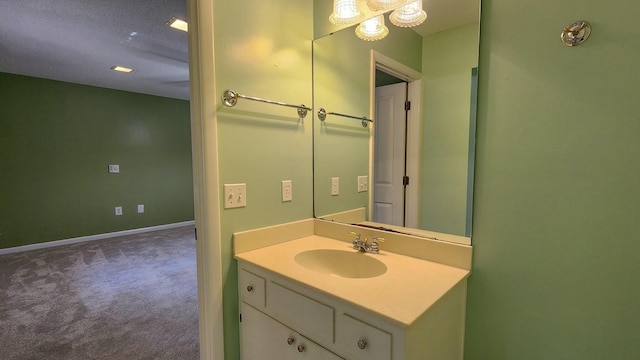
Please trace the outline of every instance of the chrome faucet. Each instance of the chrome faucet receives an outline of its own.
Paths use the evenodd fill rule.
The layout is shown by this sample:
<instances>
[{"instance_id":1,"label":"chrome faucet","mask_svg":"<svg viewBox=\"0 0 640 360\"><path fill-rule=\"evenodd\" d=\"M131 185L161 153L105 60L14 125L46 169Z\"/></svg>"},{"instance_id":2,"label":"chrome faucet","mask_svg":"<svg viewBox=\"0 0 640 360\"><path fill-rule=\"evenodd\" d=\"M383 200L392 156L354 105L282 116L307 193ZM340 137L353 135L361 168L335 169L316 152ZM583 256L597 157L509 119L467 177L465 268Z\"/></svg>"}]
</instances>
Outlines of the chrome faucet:
<instances>
[{"instance_id":1,"label":"chrome faucet","mask_svg":"<svg viewBox=\"0 0 640 360\"><path fill-rule=\"evenodd\" d=\"M372 253L376 254L380 252L379 251L378 242L382 242L386 239L379 237L373 236L371 244L368 243L368 239L361 240L361 234L359 233L351 232L351 234L355 236L355 238L352 243L353 244L353 248L361 252Z\"/></svg>"}]
</instances>

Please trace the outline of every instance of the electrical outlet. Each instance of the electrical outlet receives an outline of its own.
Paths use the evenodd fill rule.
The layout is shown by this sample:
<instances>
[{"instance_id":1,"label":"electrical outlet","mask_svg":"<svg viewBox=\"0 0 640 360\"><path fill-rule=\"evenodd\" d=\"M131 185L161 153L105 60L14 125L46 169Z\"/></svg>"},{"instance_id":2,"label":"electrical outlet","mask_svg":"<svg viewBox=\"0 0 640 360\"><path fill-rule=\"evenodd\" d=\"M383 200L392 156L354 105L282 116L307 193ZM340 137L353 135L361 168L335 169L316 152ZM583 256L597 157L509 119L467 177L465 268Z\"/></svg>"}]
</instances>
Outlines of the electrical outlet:
<instances>
[{"instance_id":1,"label":"electrical outlet","mask_svg":"<svg viewBox=\"0 0 640 360\"><path fill-rule=\"evenodd\" d=\"M139 204L138 206L137 204L137 212L140 213L144 213L145 209L144 211L144 206L143 204Z\"/></svg>"},{"instance_id":2,"label":"electrical outlet","mask_svg":"<svg viewBox=\"0 0 640 360\"><path fill-rule=\"evenodd\" d=\"M358 192L364 192L368 191L368 176L358 176Z\"/></svg>"},{"instance_id":3,"label":"electrical outlet","mask_svg":"<svg viewBox=\"0 0 640 360\"><path fill-rule=\"evenodd\" d=\"M233 208L246 207L246 184L224 184L224 209Z\"/></svg>"},{"instance_id":4,"label":"electrical outlet","mask_svg":"<svg viewBox=\"0 0 640 360\"><path fill-rule=\"evenodd\" d=\"M283 181L282 182L282 202L288 202L292 201L292 181L290 180L285 180Z\"/></svg>"},{"instance_id":5,"label":"electrical outlet","mask_svg":"<svg viewBox=\"0 0 640 360\"><path fill-rule=\"evenodd\" d=\"M332 196L336 196L339 195L339 177L332 177L331 180L331 194Z\"/></svg>"},{"instance_id":6,"label":"electrical outlet","mask_svg":"<svg viewBox=\"0 0 640 360\"><path fill-rule=\"evenodd\" d=\"M123 213L122 207L121 206L117 206L116 208L115 206L115 215L118 216L122 215Z\"/></svg>"},{"instance_id":7,"label":"electrical outlet","mask_svg":"<svg viewBox=\"0 0 640 360\"><path fill-rule=\"evenodd\" d=\"M119 173L119 165L117 164L111 164L109 165L108 166L108 172L111 173Z\"/></svg>"}]
</instances>

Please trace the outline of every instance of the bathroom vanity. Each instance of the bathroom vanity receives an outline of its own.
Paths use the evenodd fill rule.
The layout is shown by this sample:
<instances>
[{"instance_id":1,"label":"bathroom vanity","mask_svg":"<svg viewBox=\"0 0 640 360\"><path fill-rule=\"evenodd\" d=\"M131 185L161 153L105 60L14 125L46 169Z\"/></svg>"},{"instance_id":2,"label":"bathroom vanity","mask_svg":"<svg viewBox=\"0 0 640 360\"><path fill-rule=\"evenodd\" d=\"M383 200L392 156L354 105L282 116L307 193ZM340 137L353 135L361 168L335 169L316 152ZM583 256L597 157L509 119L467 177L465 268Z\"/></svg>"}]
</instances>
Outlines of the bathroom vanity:
<instances>
[{"instance_id":1,"label":"bathroom vanity","mask_svg":"<svg viewBox=\"0 0 640 360\"><path fill-rule=\"evenodd\" d=\"M353 248L352 241L351 226L312 219L305 226L306 230L296 234L278 228L235 235L240 309L241 354L243 360L274 359L348 359L359 360L462 359L466 295L466 280L469 275L471 247L443 242L425 243L426 239L414 239L410 236L379 232L362 234L362 238L386 237L378 254L364 253ZM424 252L430 252L437 261L425 259ZM413 252L420 252L419 256L408 256ZM277 234L283 234L284 240L277 239ZM252 243L248 247L238 241ZM387 246L399 252L388 251Z\"/></svg>"}]
</instances>

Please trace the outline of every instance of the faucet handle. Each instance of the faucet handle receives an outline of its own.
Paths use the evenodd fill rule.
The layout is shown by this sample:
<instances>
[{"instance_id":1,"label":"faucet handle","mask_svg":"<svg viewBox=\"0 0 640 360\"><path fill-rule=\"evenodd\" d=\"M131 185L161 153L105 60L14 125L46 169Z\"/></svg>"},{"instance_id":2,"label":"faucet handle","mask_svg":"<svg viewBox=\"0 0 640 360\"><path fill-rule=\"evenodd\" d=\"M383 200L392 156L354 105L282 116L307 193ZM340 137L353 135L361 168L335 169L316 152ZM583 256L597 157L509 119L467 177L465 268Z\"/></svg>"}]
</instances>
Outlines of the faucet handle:
<instances>
[{"instance_id":1,"label":"faucet handle","mask_svg":"<svg viewBox=\"0 0 640 360\"><path fill-rule=\"evenodd\" d=\"M355 238L352 242L353 248L358 249L360 244L360 238L361 234L356 232L350 232L351 235L355 236Z\"/></svg>"},{"instance_id":2,"label":"faucet handle","mask_svg":"<svg viewBox=\"0 0 640 360\"><path fill-rule=\"evenodd\" d=\"M384 242L386 239L382 237L378 237L374 236L372 238L372 242L375 243L380 242Z\"/></svg>"},{"instance_id":3,"label":"faucet handle","mask_svg":"<svg viewBox=\"0 0 640 360\"><path fill-rule=\"evenodd\" d=\"M370 252L378 254L379 252L378 242L384 242L385 240L384 238L380 237L373 236L372 238L372 242L370 246Z\"/></svg>"}]
</instances>

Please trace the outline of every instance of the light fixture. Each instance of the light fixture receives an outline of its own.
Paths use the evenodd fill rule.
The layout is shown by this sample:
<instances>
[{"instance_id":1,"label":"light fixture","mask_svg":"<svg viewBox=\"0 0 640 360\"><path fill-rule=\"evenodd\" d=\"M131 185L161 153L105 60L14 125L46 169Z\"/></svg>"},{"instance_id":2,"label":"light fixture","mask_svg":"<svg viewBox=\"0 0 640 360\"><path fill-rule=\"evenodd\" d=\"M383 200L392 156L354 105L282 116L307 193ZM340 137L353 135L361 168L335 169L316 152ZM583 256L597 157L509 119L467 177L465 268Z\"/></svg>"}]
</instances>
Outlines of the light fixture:
<instances>
[{"instance_id":1,"label":"light fixture","mask_svg":"<svg viewBox=\"0 0 640 360\"><path fill-rule=\"evenodd\" d=\"M389 19L394 25L401 27L411 27L416 26L420 24L425 21L427 17L427 13L422 9L422 0L418 0L407 4L395 10L390 14Z\"/></svg>"},{"instance_id":2,"label":"light fixture","mask_svg":"<svg viewBox=\"0 0 640 360\"><path fill-rule=\"evenodd\" d=\"M358 37L364 40L368 41L372 41L379 40L387 36L390 30L385 26L384 21L384 15L379 15L375 17L364 21L356 28L355 32Z\"/></svg>"},{"instance_id":3,"label":"light fixture","mask_svg":"<svg viewBox=\"0 0 640 360\"><path fill-rule=\"evenodd\" d=\"M334 0L333 13L330 15L329 20L332 23L336 25L348 25L356 23L360 21L364 18L364 14L357 8L356 0Z\"/></svg>"},{"instance_id":4,"label":"light fixture","mask_svg":"<svg viewBox=\"0 0 640 360\"><path fill-rule=\"evenodd\" d=\"M121 66L114 65L109 69L120 72L129 73L133 72L133 69Z\"/></svg>"},{"instance_id":5,"label":"light fixture","mask_svg":"<svg viewBox=\"0 0 640 360\"><path fill-rule=\"evenodd\" d=\"M396 8L407 1L403 0L367 0L367 4L369 8L373 11L387 10L389 9Z\"/></svg>"},{"instance_id":6,"label":"light fixture","mask_svg":"<svg viewBox=\"0 0 640 360\"><path fill-rule=\"evenodd\" d=\"M188 32L188 23L185 21L176 17L173 17L167 21L166 24L175 29L180 30L186 32Z\"/></svg>"}]
</instances>

